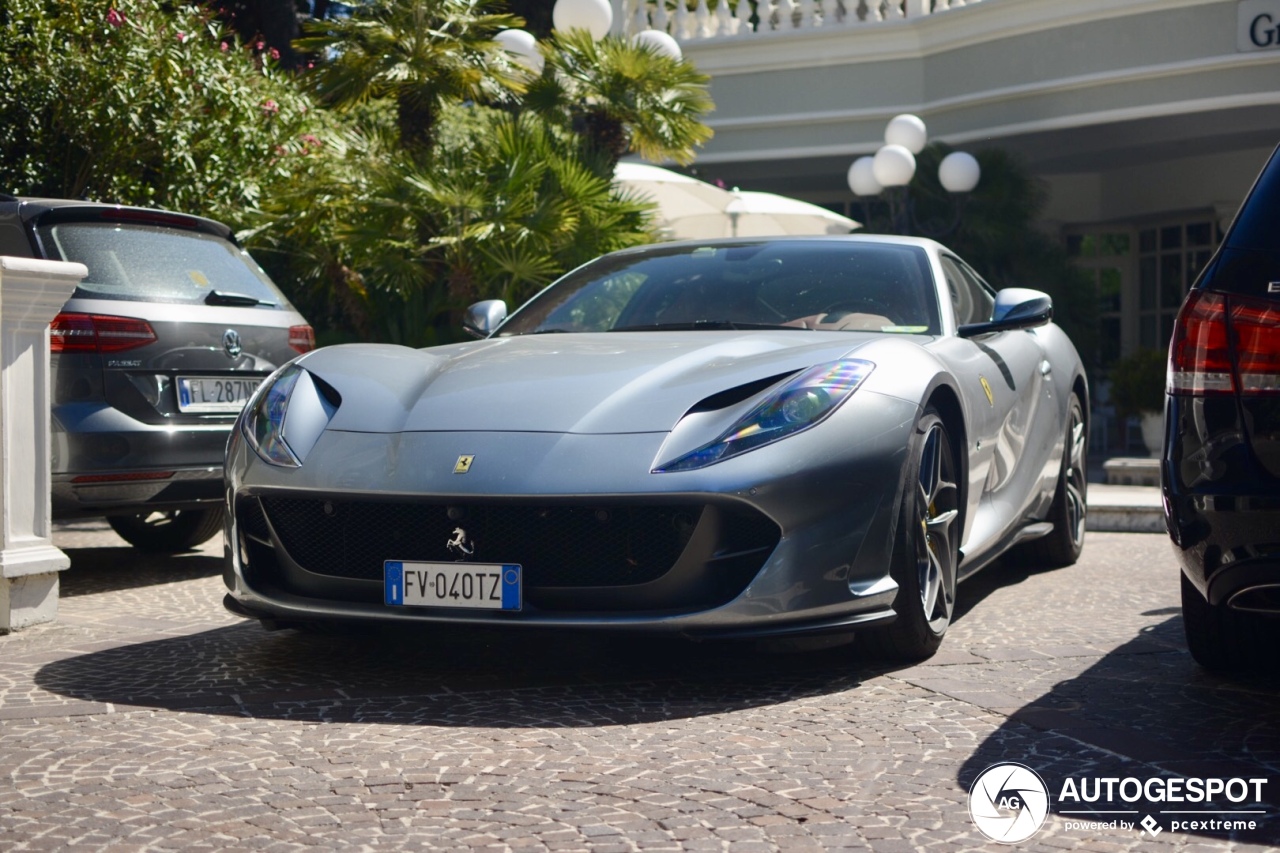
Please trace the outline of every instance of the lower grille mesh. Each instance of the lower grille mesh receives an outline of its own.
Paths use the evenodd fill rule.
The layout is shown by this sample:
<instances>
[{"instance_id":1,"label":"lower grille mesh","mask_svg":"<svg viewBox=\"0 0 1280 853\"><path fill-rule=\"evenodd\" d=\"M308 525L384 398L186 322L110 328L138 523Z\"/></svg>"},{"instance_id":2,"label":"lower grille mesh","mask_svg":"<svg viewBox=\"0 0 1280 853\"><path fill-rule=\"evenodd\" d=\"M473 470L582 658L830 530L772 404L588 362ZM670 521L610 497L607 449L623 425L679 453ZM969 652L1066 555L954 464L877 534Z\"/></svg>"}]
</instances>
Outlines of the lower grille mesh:
<instances>
[{"instance_id":1,"label":"lower grille mesh","mask_svg":"<svg viewBox=\"0 0 1280 853\"><path fill-rule=\"evenodd\" d=\"M384 560L453 562L458 556L447 547L462 529L474 549L471 561L493 563L521 563L528 587L583 587L636 585L655 580L670 569L686 545L703 509L699 506L612 506L488 504L472 505L366 501L333 501L263 496L261 505L291 560L312 573L344 578L381 580Z\"/></svg>"}]
</instances>

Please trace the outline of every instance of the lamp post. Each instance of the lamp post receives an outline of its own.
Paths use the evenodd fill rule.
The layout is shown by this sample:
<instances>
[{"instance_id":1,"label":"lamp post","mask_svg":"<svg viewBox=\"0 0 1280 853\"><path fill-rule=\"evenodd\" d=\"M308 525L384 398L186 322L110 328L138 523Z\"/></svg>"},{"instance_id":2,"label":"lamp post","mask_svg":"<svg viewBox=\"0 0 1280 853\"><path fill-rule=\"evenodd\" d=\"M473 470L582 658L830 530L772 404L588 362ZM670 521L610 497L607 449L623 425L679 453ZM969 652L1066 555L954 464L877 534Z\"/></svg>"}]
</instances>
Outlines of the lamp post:
<instances>
[{"instance_id":1,"label":"lamp post","mask_svg":"<svg viewBox=\"0 0 1280 853\"><path fill-rule=\"evenodd\" d=\"M939 165L938 178L943 188L953 196L953 213L950 222L940 227L927 227L917 220L914 201L911 196L909 186L917 170L916 157L928 142L925 123L917 116L905 114L894 117L886 126L885 143L874 155L858 158L849 168L847 178L850 188L864 205L864 220L867 199L883 195L889 206L892 229L899 234L918 233L928 237L939 238L953 233L960 223L967 197L980 180L981 171L977 160L970 154L958 151L948 154Z\"/></svg>"}]
</instances>

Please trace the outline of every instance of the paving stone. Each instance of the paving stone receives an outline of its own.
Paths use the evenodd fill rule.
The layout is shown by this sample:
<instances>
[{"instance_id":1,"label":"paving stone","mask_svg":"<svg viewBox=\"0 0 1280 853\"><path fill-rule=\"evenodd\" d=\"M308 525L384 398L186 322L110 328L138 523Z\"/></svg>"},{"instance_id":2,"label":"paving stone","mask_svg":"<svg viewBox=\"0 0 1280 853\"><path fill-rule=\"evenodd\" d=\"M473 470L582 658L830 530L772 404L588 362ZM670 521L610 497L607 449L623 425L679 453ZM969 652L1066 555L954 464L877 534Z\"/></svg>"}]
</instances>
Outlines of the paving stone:
<instances>
[{"instance_id":1,"label":"paving stone","mask_svg":"<svg viewBox=\"0 0 1280 853\"><path fill-rule=\"evenodd\" d=\"M1012 760L1036 768L1055 794L1065 778L1085 776L1248 775L1268 778L1261 828L1254 832L1086 833L1066 830L1066 815L1054 814L1022 850L1158 851L1247 850L1280 847L1280 676L1269 672L1228 681L1200 672L1186 656L1178 613L1177 573L1162 535L1091 533L1080 564L1053 572L996 564L960 587L958 615L940 653L926 662L897 668L860 656L858 646L801 654L766 653L748 644L692 644L657 638L508 637L486 632L432 632L433 657L403 654L424 638L402 630L325 636L263 631L220 608L219 541L186 556L142 560L107 531L82 521L73 532L59 623L0 637L0 837L8 850L581 850L599 853L640 850L957 850L984 846L965 808L970 784L989 765Z\"/></svg>"}]
</instances>

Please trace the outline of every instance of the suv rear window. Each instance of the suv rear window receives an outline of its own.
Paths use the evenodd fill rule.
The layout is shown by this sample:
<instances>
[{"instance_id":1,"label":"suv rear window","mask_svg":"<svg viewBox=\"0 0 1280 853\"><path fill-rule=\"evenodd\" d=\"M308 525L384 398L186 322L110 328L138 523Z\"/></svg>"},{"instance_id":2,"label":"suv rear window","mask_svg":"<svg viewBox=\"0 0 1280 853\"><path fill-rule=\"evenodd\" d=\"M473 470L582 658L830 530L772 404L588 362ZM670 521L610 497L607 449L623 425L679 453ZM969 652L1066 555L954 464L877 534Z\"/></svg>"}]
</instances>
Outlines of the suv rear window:
<instances>
[{"instance_id":1,"label":"suv rear window","mask_svg":"<svg viewBox=\"0 0 1280 853\"><path fill-rule=\"evenodd\" d=\"M1234 249L1273 251L1280 249L1280 152L1275 152L1257 180L1226 239L1227 247Z\"/></svg>"},{"instance_id":2,"label":"suv rear window","mask_svg":"<svg viewBox=\"0 0 1280 853\"><path fill-rule=\"evenodd\" d=\"M254 297L265 307L291 308L257 264L242 249L216 236L175 228L103 222L64 222L39 228L46 251L62 260L84 263L89 273L76 290L73 297L173 303L203 303L212 291Z\"/></svg>"}]
</instances>

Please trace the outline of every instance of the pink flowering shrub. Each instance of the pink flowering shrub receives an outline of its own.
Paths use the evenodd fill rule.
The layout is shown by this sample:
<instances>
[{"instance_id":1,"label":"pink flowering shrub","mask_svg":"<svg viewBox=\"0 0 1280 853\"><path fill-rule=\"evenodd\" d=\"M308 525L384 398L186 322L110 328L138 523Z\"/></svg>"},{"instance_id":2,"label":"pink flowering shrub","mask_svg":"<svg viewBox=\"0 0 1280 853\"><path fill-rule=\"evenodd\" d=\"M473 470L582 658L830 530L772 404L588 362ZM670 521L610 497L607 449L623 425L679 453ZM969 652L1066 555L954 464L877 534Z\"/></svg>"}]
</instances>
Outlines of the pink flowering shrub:
<instances>
[{"instance_id":1,"label":"pink flowering shrub","mask_svg":"<svg viewBox=\"0 0 1280 853\"><path fill-rule=\"evenodd\" d=\"M279 71L272 55L241 44L205 10L196 6L176 7L161 0L116 0L105 10L101 0L3 0L5 15L0 17L0 104L0 190L53 197L83 197L194 212L244 226L265 198L312 166L323 146L305 141L329 136L325 111L309 109L310 101L289 76Z\"/></svg>"}]
</instances>

